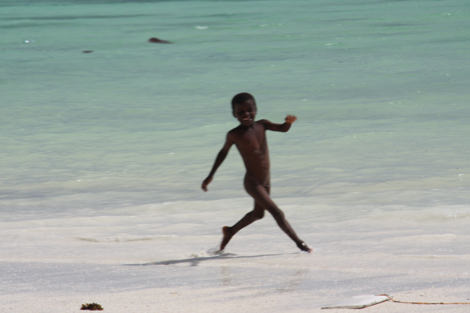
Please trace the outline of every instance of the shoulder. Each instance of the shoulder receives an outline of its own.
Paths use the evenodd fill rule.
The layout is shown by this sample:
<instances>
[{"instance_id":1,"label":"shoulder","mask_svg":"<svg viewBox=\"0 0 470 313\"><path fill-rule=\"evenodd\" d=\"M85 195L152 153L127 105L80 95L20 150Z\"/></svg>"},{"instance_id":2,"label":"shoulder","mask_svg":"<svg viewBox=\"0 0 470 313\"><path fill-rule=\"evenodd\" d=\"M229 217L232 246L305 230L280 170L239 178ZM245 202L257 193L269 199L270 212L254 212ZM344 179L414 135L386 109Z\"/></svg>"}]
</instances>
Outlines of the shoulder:
<instances>
[{"instance_id":1,"label":"shoulder","mask_svg":"<svg viewBox=\"0 0 470 313\"><path fill-rule=\"evenodd\" d=\"M241 130L240 126L239 126L232 129L229 132L228 131L226 136L227 140L231 140L231 141L235 140L236 137L240 134Z\"/></svg>"},{"instance_id":2,"label":"shoulder","mask_svg":"<svg viewBox=\"0 0 470 313\"><path fill-rule=\"evenodd\" d=\"M265 129L268 125L272 124L269 120L265 119L261 119L261 120L256 121L256 124L263 126Z\"/></svg>"},{"instance_id":3,"label":"shoulder","mask_svg":"<svg viewBox=\"0 0 470 313\"><path fill-rule=\"evenodd\" d=\"M265 129L269 129L272 124L272 122L266 119L262 119L257 121L256 120L256 124L261 126Z\"/></svg>"},{"instance_id":4,"label":"shoulder","mask_svg":"<svg viewBox=\"0 0 470 313\"><path fill-rule=\"evenodd\" d=\"M234 128L227 132L227 136L231 136L239 132L240 130L240 126L238 126Z\"/></svg>"}]
</instances>

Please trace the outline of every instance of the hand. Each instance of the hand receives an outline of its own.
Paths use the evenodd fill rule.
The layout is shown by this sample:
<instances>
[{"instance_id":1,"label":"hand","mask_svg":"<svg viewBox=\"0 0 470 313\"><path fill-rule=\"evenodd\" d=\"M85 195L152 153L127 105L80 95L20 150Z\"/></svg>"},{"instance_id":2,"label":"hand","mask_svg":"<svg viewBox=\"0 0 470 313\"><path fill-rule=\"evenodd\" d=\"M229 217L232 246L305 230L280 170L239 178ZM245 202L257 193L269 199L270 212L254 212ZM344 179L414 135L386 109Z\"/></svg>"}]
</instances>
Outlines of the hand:
<instances>
[{"instance_id":1,"label":"hand","mask_svg":"<svg viewBox=\"0 0 470 313\"><path fill-rule=\"evenodd\" d=\"M212 181L212 177L208 176L210 177L208 177L205 179L204 180L202 183L201 187L203 191L207 192L208 191L207 187L210 183Z\"/></svg>"},{"instance_id":2,"label":"hand","mask_svg":"<svg viewBox=\"0 0 470 313\"><path fill-rule=\"evenodd\" d=\"M293 124L297 119L297 117L293 115L287 115L285 119L285 122L289 124Z\"/></svg>"}]
</instances>

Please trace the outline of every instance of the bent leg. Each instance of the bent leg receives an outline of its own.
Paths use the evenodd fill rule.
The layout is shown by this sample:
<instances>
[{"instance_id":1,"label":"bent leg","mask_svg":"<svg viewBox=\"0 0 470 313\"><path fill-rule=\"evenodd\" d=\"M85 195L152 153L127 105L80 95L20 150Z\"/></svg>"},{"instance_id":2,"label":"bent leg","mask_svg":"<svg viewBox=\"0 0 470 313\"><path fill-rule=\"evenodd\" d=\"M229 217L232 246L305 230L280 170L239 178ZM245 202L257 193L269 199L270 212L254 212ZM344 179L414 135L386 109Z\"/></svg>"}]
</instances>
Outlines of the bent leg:
<instances>
[{"instance_id":1,"label":"bent leg","mask_svg":"<svg viewBox=\"0 0 470 313\"><path fill-rule=\"evenodd\" d=\"M287 220L282 210L274 203L270 197L269 192L269 188L264 187L258 184L250 184L249 182L245 182L245 187L248 193L255 199L256 203L264 208L269 211L279 226L296 244L298 248L302 250L307 252L311 252L311 250L297 235Z\"/></svg>"},{"instance_id":2,"label":"bent leg","mask_svg":"<svg viewBox=\"0 0 470 313\"><path fill-rule=\"evenodd\" d=\"M231 227L225 226L222 229L223 234L223 238L220 246L220 250L223 250L233 236L239 231L243 228L247 226L257 220L263 218L264 214L264 208L259 205L255 203L254 209L248 213L241 219L235 224Z\"/></svg>"}]
</instances>

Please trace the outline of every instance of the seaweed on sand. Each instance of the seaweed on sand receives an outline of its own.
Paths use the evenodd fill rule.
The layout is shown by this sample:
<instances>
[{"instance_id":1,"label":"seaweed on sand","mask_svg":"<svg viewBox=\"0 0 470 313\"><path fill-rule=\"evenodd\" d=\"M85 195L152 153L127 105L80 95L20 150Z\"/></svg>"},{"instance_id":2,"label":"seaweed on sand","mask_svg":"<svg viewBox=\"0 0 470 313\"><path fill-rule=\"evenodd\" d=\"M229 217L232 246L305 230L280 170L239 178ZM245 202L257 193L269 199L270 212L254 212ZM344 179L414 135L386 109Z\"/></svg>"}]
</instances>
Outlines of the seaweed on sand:
<instances>
[{"instance_id":1,"label":"seaweed on sand","mask_svg":"<svg viewBox=\"0 0 470 313\"><path fill-rule=\"evenodd\" d=\"M103 309L101 305L96 303L88 303L86 304L82 304L81 309L82 310L100 311L104 310Z\"/></svg>"}]
</instances>

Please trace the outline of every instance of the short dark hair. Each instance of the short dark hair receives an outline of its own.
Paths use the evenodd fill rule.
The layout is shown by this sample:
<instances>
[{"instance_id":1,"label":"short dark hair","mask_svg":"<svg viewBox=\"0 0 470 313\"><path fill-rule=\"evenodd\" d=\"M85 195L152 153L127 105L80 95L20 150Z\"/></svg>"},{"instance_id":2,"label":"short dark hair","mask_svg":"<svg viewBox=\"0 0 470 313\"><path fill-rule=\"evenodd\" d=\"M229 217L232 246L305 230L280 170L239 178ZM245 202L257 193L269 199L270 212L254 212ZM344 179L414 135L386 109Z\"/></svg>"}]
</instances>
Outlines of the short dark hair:
<instances>
[{"instance_id":1,"label":"short dark hair","mask_svg":"<svg viewBox=\"0 0 470 313\"><path fill-rule=\"evenodd\" d=\"M256 109L256 102L254 96L249 93L245 92L244 92L236 94L234 97L233 97L231 102L232 108L232 112L235 112L236 105L242 103L243 103L249 100L252 100Z\"/></svg>"}]
</instances>

